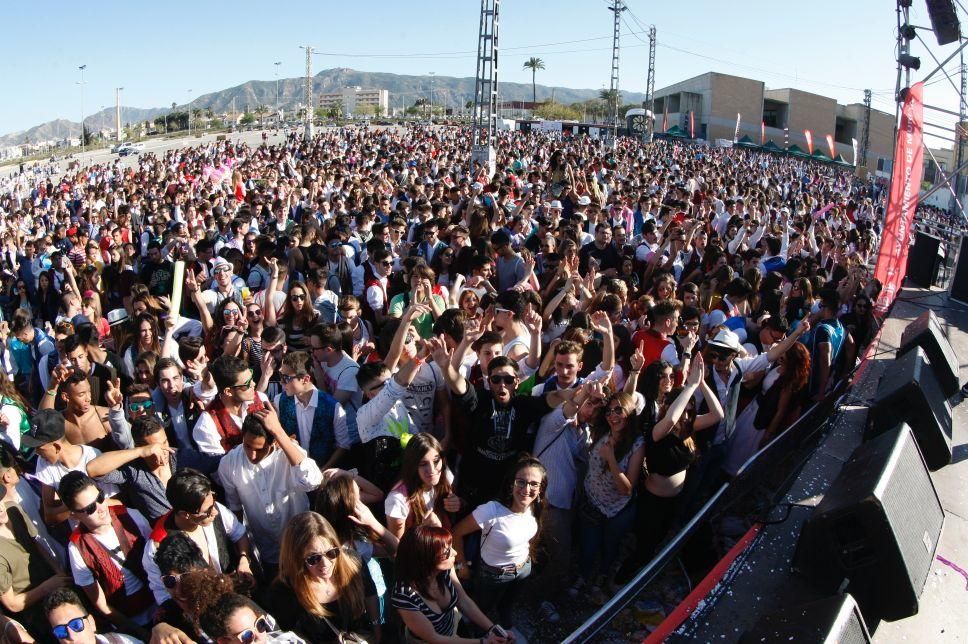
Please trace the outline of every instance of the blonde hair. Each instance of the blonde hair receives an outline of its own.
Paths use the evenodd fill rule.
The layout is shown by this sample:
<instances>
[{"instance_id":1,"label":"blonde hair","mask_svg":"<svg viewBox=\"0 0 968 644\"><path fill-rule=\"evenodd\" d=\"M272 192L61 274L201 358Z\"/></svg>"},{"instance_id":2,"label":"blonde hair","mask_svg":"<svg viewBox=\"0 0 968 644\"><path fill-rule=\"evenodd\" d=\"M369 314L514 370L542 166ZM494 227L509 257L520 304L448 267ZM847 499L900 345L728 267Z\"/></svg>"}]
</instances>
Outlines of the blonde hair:
<instances>
[{"instance_id":1,"label":"blonde hair","mask_svg":"<svg viewBox=\"0 0 968 644\"><path fill-rule=\"evenodd\" d=\"M319 537L341 550L334 564L333 581L338 591L338 601L341 615L348 616L352 619L365 613L363 581L361 576L362 568L361 561L349 551L341 547L340 540L331 524L320 514L310 511L301 513L292 518L284 530L281 542L279 572L279 579L291 588L301 607L314 616L329 617L333 616L316 597L312 589L305 561L313 539Z\"/></svg>"}]
</instances>

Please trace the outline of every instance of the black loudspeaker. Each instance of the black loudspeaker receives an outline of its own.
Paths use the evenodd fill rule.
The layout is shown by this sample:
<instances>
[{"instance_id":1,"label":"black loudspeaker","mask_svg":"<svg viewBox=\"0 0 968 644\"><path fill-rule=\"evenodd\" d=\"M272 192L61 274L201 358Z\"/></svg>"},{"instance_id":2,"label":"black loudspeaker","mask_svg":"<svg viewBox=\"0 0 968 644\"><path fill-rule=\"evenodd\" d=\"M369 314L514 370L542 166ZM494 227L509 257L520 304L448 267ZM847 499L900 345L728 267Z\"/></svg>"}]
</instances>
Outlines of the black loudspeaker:
<instances>
[{"instance_id":1,"label":"black loudspeaker","mask_svg":"<svg viewBox=\"0 0 968 644\"><path fill-rule=\"evenodd\" d=\"M960 40L960 23L952 0L926 0L927 7L931 23L939 45L945 45Z\"/></svg>"},{"instance_id":2,"label":"black loudspeaker","mask_svg":"<svg viewBox=\"0 0 968 644\"><path fill-rule=\"evenodd\" d=\"M929 288L936 282L940 264L940 258L938 254L940 239L921 232L917 232L914 246L910 249L906 276L912 283L925 288Z\"/></svg>"},{"instance_id":3,"label":"black loudspeaker","mask_svg":"<svg viewBox=\"0 0 968 644\"><path fill-rule=\"evenodd\" d=\"M527 121L520 121L519 124L519 128L522 133L527 133L531 132L532 127L532 123Z\"/></svg>"},{"instance_id":4,"label":"black loudspeaker","mask_svg":"<svg viewBox=\"0 0 968 644\"><path fill-rule=\"evenodd\" d=\"M963 304L968 305L968 235L962 237L958 258L958 262L952 278L949 292L951 299Z\"/></svg>"},{"instance_id":5,"label":"black loudspeaker","mask_svg":"<svg viewBox=\"0 0 968 644\"><path fill-rule=\"evenodd\" d=\"M928 358L945 397L949 398L960 390L960 368L958 359L953 350L936 315L931 309L923 313L906 327L901 337L901 343L897 353L899 358L916 347L921 347Z\"/></svg>"},{"instance_id":6,"label":"black loudspeaker","mask_svg":"<svg viewBox=\"0 0 968 644\"><path fill-rule=\"evenodd\" d=\"M944 513L918 447L908 426L901 425L856 449L802 529L794 558L794 568L825 593L839 593L846 579L846 589L856 600L869 624L881 619L891 621L917 614L920 595L933 560L944 519Z\"/></svg>"},{"instance_id":7,"label":"black loudspeaker","mask_svg":"<svg viewBox=\"0 0 968 644\"><path fill-rule=\"evenodd\" d=\"M903 422L910 424L926 462L932 471L939 469L949 464L952 458L952 411L923 349L919 347L914 347L891 364L880 380L874 400L869 411L865 439L873 438Z\"/></svg>"},{"instance_id":8,"label":"black loudspeaker","mask_svg":"<svg viewBox=\"0 0 968 644\"><path fill-rule=\"evenodd\" d=\"M739 639L739 644L782 643L795 642L801 644L864 644L872 641L865 622L857 604L850 594L836 595L817 601L794 607L784 608L763 617Z\"/></svg>"}]
</instances>

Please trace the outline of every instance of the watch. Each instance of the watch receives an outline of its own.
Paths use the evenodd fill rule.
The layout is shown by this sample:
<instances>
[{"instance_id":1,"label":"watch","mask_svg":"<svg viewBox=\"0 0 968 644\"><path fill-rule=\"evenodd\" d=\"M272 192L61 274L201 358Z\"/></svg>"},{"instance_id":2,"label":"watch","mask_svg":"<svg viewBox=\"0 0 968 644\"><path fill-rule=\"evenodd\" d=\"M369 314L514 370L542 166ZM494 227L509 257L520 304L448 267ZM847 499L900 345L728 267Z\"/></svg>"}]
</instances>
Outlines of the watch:
<instances>
[{"instance_id":1,"label":"watch","mask_svg":"<svg viewBox=\"0 0 968 644\"><path fill-rule=\"evenodd\" d=\"M690 352L683 352L682 357L685 358L690 358L691 360L692 355Z\"/></svg>"}]
</instances>

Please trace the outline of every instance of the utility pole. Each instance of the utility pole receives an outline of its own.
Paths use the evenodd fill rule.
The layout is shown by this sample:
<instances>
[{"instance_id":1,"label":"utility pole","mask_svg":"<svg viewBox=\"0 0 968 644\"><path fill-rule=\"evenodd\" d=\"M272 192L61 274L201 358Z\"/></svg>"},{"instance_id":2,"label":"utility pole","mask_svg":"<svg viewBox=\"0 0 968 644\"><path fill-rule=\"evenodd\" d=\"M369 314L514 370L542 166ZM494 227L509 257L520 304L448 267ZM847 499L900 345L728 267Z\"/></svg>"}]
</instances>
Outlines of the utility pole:
<instances>
[{"instance_id":1,"label":"utility pole","mask_svg":"<svg viewBox=\"0 0 968 644\"><path fill-rule=\"evenodd\" d=\"M433 117L433 90L434 78L435 72L432 71L428 73L430 77L430 102L429 119L432 123Z\"/></svg>"},{"instance_id":2,"label":"utility pole","mask_svg":"<svg viewBox=\"0 0 968 644\"><path fill-rule=\"evenodd\" d=\"M497 66L499 46L499 12L500 0L481 0L481 9L475 90L475 107L471 164L472 173L476 162L486 169L488 178L492 176L495 170L496 162L495 144L496 140L498 101L498 71Z\"/></svg>"},{"instance_id":3,"label":"utility pole","mask_svg":"<svg viewBox=\"0 0 968 644\"><path fill-rule=\"evenodd\" d=\"M653 142L655 117L654 116L654 94L655 72L656 32L655 25L650 25L649 32L649 56L647 76L646 98L643 107L648 111L648 115L646 127L645 141L649 143Z\"/></svg>"},{"instance_id":4,"label":"utility pole","mask_svg":"<svg viewBox=\"0 0 968 644\"><path fill-rule=\"evenodd\" d=\"M860 152L858 161L861 166L866 166L868 146L869 146L870 130L871 110L872 92L869 88L864 91L864 104L865 108Z\"/></svg>"},{"instance_id":5,"label":"utility pole","mask_svg":"<svg viewBox=\"0 0 968 644\"><path fill-rule=\"evenodd\" d=\"M188 92L189 96L189 101L187 106L188 118L188 136L191 137L192 131L192 100L191 95L193 90L189 88Z\"/></svg>"},{"instance_id":6,"label":"utility pole","mask_svg":"<svg viewBox=\"0 0 968 644\"><path fill-rule=\"evenodd\" d=\"M613 14L613 36L612 59L610 87L610 99L612 103L609 116L610 132L610 146L615 149L617 142L619 95L619 65L620 43L621 13L627 9L621 0L613 0L613 6L608 8Z\"/></svg>"},{"instance_id":7,"label":"utility pole","mask_svg":"<svg viewBox=\"0 0 968 644\"><path fill-rule=\"evenodd\" d=\"M275 109L277 122L279 118L279 68L281 64L281 60L274 63L275 68L276 84L276 92Z\"/></svg>"},{"instance_id":8,"label":"utility pole","mask_svg":"<svg viewBox=\"0 0 968 644\"><path fill-rule=\"evenodd\" d=\"M116 138L117 142L121 142L122 138L121 97L121 92L124 88L119 86L116 90L116 120L117 134Z\"/></svg>"},{"instance_id":9,"label":"utility pole","mask_svg":"<svg viewBox=\"0 0 968 644\"><path fill-rule=\"evenodd\" d=\"M304 139L308 142L313 138L313 89L312 64L313 46L301 46L305 51L306 55L305 66L304 89L304 99L306 107Z\"/></svg>"},{"instance_id":10,"label":"utility pole","mask_svg":"<svg viewBox=\"0 0 968 644\"><path fill-rule=\"evenodd\" d=\"M86 63L78 67L81 76L80 85L80 96L81 118L81 140L82 154L86 149L85 134L84 121L85 117L84 100L84 87L85 83L84 76L84 72L87 66Z\"/></svg>"}]
</instances>

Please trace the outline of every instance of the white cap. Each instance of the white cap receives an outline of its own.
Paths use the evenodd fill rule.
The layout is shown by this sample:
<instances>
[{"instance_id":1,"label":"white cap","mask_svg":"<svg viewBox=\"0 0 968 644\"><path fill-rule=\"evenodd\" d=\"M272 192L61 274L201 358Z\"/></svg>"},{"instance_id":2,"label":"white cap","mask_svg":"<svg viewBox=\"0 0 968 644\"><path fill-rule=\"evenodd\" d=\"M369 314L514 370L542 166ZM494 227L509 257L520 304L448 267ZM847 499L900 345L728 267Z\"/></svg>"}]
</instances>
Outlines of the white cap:
<instances>
[{"instance_id":1,"label":"white cap","mask_svg":"<svg viewBox=\"0 0 968 644\"><path fill-rule=\"evenodd\" d=\"M737 334L730 330L726 329L721 329L713 339L706 342L710 346L727 349L738 353L740 350L740 342Z\"/></svg>"}]
</instances>

